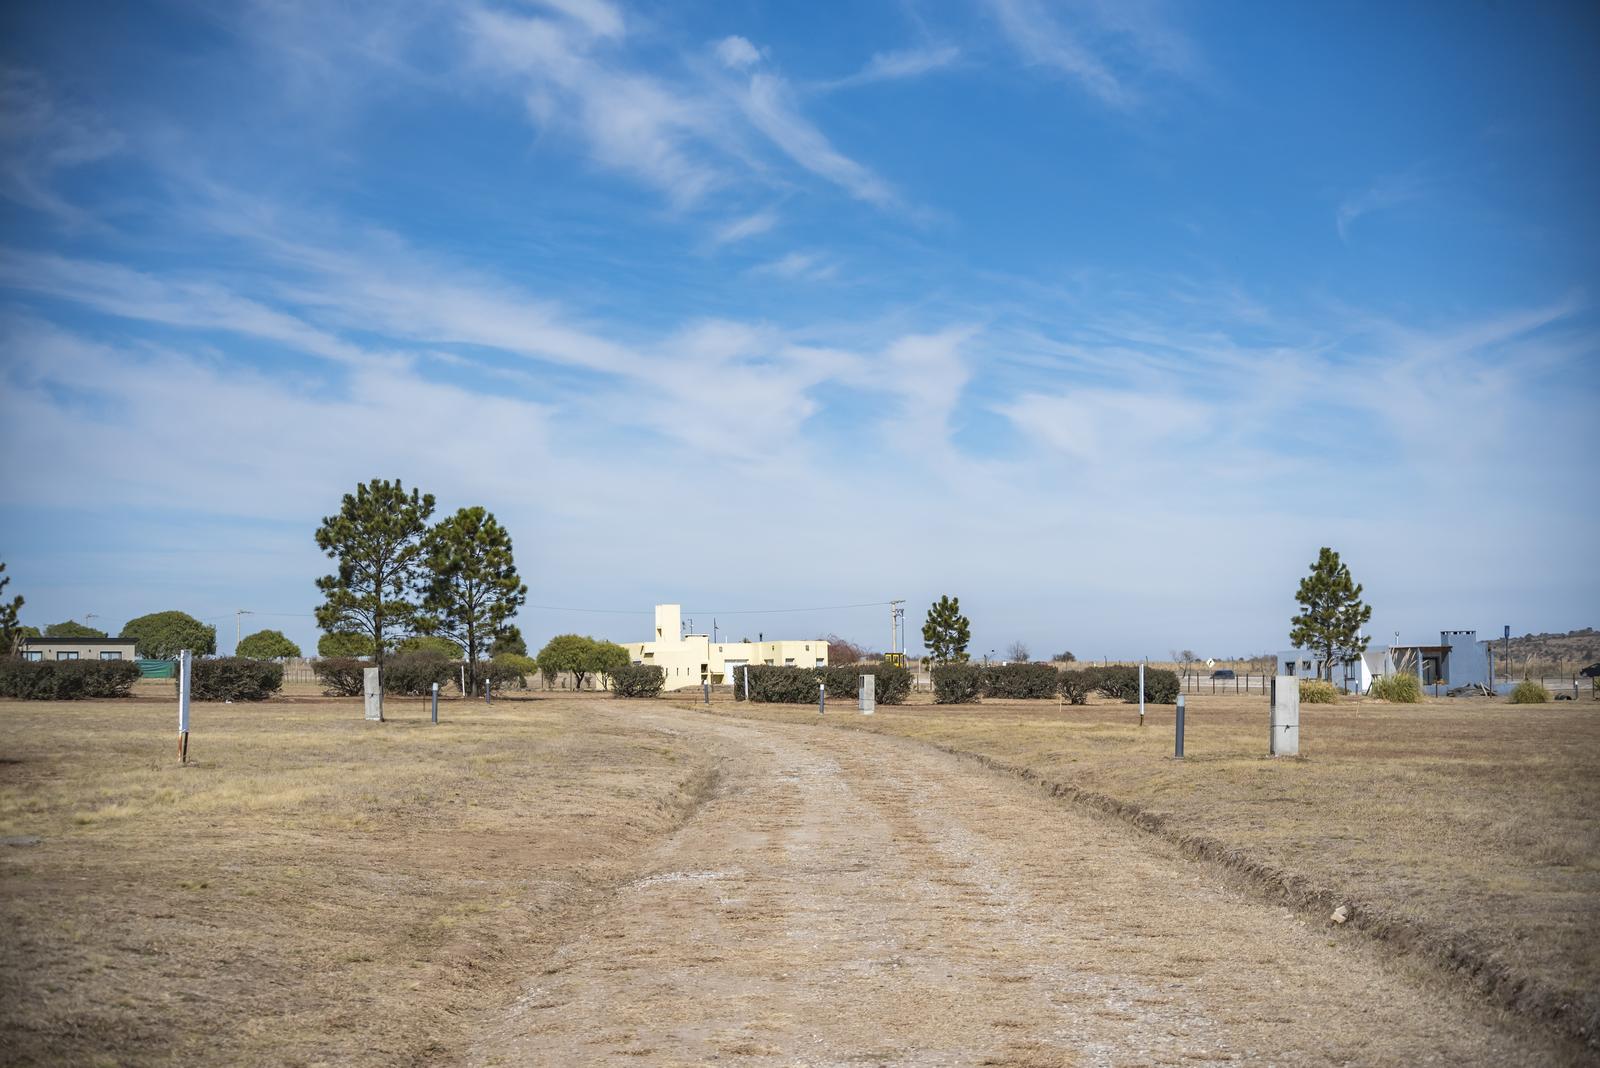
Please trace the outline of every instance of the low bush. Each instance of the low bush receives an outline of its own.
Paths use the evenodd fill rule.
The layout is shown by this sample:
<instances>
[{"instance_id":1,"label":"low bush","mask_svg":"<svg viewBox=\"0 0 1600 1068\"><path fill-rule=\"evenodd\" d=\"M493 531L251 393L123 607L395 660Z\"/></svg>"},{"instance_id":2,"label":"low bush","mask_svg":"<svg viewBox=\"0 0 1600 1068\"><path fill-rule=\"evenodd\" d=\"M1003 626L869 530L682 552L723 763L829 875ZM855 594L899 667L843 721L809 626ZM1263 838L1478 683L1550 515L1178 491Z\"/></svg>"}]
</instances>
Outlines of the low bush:
<instances>
[{"instance_id":1,"label":"low bush","mask_svg":"<svg viewBox=\"0 0 1600 1068\"><path fill-rule=\"evenodd\" d=\"M937 664L932 671L935 699L936 704L965 704L978 702L984 687L984 668L968 663Z\"/></svg>"},{"instance_id":2,"label":"low bush","mask_svg":"<svg viewBox=\"0 0 1600 1068\"><path fill-rule=\"evenodd\" d=\"M113 660L31 661L7 658L0 660L0 697L28 700L72 700L84 698L112 698L129 696L141 673L133 660Z\"/></svg>"},{"instance_id":3,"label":"low bush","mask_svg":"<svg viewBox=\"0 0 1600 1068\"><path fill-rule=\"evenodd\" d=\"M1057 693L1059 671L1049 663L1029 663L994 665L985 669L983 696L988 698L1009 699L1033 699L1054 697Z\"/></svg>"},{"instance_id":4,"label":"low bush","mask_svg":"<svg viewBox=\"0 0 1600 1068\"><path fill-rule=\"evenodd\" d=\"M664 670L659 665L630 664L614 668L610 673L611 690L616 696L624 698L655 698L663 691L665 677Z\"/></svg>"},{"instance_id":5,"label":"low bush","mask_svg":"<svg viewBox=\"0 0 1600 1068\"><path fill-rule=\"evenodd\" d=\"M1320 680L1301 680L1299 686L1299 698L1301 703L1308 704L1327 704L1336 703L1340 693L1331 683Z\"/></svg>"},{"instance_id":6,"label":"low bush","mask_svg":"<svg viewBox=\"0 0 1600 1068\"><path fill-rule=\"evenodd\" d=\"M894 705L903 703L910 692L911 676L908 669L887 664L856 662L844 665L833 665L811 670L824 682L827 698L838 701L855 700L859 697L860 676L869 674L875 677L874 690L875 704ZM742 690L742 675L737 671L732 681L736 690Z\"/></svg>"},{"instance_id":7,"label":"low bush","mask_svg":"<svg viewBox=\"0 0 1600 1068\"><path fill-rule=\"evenodd\" d=\"M459 677L460 665L437 652L426 650L386 658L381 673L382 686L385 693L401 696L428 696L431 692L432 683L438 682L442 689L447 683ZM359 682L356 693L362 692Z\"/></svg>"},{"instance_id":8,"label":"low bush","mask_svg":"<svg viewBox=\"0 0 1600 1068\"><path fill-rule=\"evenodd\" d=\"M1071 705L1086 705L1089 696L1097 687L1095 678L1087 670L1068 670L1060 673L1058 681L1058 691Z\"/></svg>"},{"instance_id":9,"label":"low bush","mask_svg":"<svg viewBox=\"0 0 1600 1068\"><path fill-rule=\"evenodd\" d=\"M1420 703L1423 699L1424 694L1421 682L1416 675L1408 672L1388 674L1373 681L1367 694L1372 697L1397 703Z\"/></svg>"},{"instance_id":10,"label":"low bush","mask_svg":"<svg viewBox=\"0 0 1600 1068\"><path fill-rule=\"evenodd\" d=\"M528 678L536 676L539 670L537 663L532 657L511 653L503 653L492 658L487 671L492 687L499 689L526 689Z\"/></svg>"},{"instance_id":11,"label":"low bush","mask_svg":"<svg viewBox=\"0 0 1600 1068\"><path fill-rule=\"evenodd\" d=\"M1552 695L1542 684L1530 679L1524 679L1514 687L1509 697L1509 703L1518 704L1526 704L1547 703L1552 700Z\"/></svg>"},{"instance_id":12,"label":"low bush","mask_svg":"<svg viewBox=\"0 0 1600 1068\"><path fill-rule=\"evenodd\" d=\"M815 669L772 665L748 665L749 699L754 703L814 703L818 698L818 676ZM735 688L736 696L742 700L744 696L744 670L741 667L739 683Z\"/></svg>"},{"instance_id":13,"label":"low bush","mask_svg":"<svg viewBox=\"0 0 1600 1068\"><path fill-rule=\"evenodd\" d=\"M373 666L372 662L348 657L323 657L315 662L313 670L324 686L324 696L362 696L364 688L364 670Z\"/></svg>"},{"instance_id":14,"label":"low bush","mask_svg":"<svg viewBox=\"0 0 1600 1068\"><path fill-rule=\"evenodd\" d=\"M280 692L283 680L283 668L281 664L245 657L193 660L191 671L191 698L202 701L259 701L267 699Z\"/></svg>"},{"instance_id":15,"label":"low bush","mask_svg":"<svg viewBox=\"0 0 1600 1068\"><path fill-rule=\"evenodd\" d=\"M1094 680L1096 689L1105 696L1129 703L1137 703L1140 698L1139 666L1116 665L1088 669L1088 673ZM1175 704L1181 685L1178 674L1170 669L1151 668L1146 666L1144 673L1145 699L1148 704Z\"/></svg>"}]
</instances>

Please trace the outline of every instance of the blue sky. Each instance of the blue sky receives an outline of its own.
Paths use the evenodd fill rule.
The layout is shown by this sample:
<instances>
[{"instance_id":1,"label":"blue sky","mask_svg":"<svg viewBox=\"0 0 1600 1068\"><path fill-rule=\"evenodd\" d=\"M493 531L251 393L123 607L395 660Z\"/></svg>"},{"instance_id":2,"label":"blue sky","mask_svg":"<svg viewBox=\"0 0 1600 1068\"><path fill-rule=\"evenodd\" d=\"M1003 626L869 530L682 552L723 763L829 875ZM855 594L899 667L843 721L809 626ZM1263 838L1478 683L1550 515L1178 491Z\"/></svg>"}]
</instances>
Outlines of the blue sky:
<instances>
[{"instance_id":1,"label":"blue sky","mask_svg":"<svg viewBox=\"0 0 1600 1068\"><path fill-rule=\"evenodd\" d=\"M436 494L442 511L482 503L510 528L533 603L520 620L531 641L571 628L624 640L644 634L657 600L750 636L836 632L882 647L886 610L769 611L908 599L913 644L928 601L960 595L980 654L1021 638L1039 655L1235 654L1283 646L1296 583L1324 543L1340 549L1374 604L1373 632L1419 638L1442 628L1561 630L1594 624L1599 423L1600 93L1593 5L1291 5L993 0L824 5L544 3L11 5L0 19L0 435L0 552L33 624L179 608L232 628L235 609L312 644L317 523L358 480L396 476Z\"/></svg>"}]
</instances>

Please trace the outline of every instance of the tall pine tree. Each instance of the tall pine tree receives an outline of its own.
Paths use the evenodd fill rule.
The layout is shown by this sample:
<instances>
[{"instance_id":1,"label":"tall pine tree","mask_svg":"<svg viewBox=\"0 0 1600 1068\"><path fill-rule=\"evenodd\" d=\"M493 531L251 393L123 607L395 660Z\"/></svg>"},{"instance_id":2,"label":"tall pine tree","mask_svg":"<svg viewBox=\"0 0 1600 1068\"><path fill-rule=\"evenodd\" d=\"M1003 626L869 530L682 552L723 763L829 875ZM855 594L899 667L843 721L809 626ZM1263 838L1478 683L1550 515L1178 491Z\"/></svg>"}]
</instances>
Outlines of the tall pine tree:
<instances>
[{"instance_id":1,"label":"tall pine tree","mask_svg":"<svg viewBox=\"0 0 1600 1068\"><path fill-rule=\"evenodd\" d=\"M1322 546L1318 559L1300 585L1296 597L1303 610L1292 618L1289 639L1293 646L1319 652L1326 677L1331 680L1334 660L1337 655L1359 655L1365 652L1369 639L1361 634L1361 628L1370 620L1372 609L1361 601L1362 586L1354 582L1348 567L1342 563L1337 551Z\"/></svg>"},{"instance_id":2,"label":"tall pine tree","mask_svg":"<svg viewBox=\"0 0 1600 1068\"><path fill-rule=\"evenodd\" d=\"M966 648L970 640L970 624L968 619L960 613L959 599L942 595L939 601L930 606L922 631L923 643L936 663L966 662L969 658Z\"/></svg>"},{"instance_id":3,"label":"tall pine tree","mask_svg":"<svg viewBox=\"0 0 1600 1068\"><path fill-rule=\"evenodd\" d=\"M527 587L520 581L513 558L511 538L495 517L480 506L461 509L432 528L423 540L427 575L424 590L422 630L454 640L465 652L470 685L475 683L480 654L500 635L510 618L526 600Z\"/></svg>"},{"instance_id":4,"label":"tall pine tree","mask_svg":"<svg viewBox=\"0 0 1600 1068\"><path fill-rule=\"evenodd\" d=\"M417 605L412 596L421 576L422 538L435 505L432 494L406 493L399 481L373 480L344 496L339 513L325 518L315 535L318 546L338 564L337 573L316 580L325 602L315 610L318 624L329 633L357 633L371 638L377 663L382 667L387 634L406 633L415 620Z\"/></svg>"}]
</instances>

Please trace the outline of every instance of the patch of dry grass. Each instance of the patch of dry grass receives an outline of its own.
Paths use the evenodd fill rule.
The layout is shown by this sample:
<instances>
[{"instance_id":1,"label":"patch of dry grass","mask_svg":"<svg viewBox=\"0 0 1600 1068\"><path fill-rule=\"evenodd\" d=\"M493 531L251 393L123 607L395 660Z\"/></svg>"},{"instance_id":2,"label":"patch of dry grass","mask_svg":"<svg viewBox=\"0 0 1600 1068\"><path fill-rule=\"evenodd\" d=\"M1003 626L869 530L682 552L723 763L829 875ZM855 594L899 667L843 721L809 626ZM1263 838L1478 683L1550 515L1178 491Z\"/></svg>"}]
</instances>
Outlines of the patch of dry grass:
<instances>
[{"instance_id":1,"label":"patch of dry grass","mask_svg":"<svg viewBox=\"0 0 1600 1068\"><path fill-rule=\"evenodd\" d=\"M196 705L190 767L175 763L175 703L149 686L136 701L0 704L0 910L6 935L0 942L0 1046L6 1063L306 1063L349 1059L400 1064L433 1060L455 1047L480 1009L512 999L521 970L560 918L629 874L643 844L679 822L708 769L678 738L601 717L571 699L447 703L434 727L421 701L391 701L387 725L363 723L359 700L293 699L259 705Z\"/></svg>"},{"instance_id":2,"label":"patch of dry grass","mask_svg":"<svg viewBox=\"0 0 1600 1068\"><path fill-rule=\"evenodd\" d=\"M895 734L1029 769L1045 779L1137 806L1168 834L1206 836L1266 865L1289 872L1416 926L1423 939L1439 934L1477 948L1513 975L1532 977L1575 1005L1575 1021L1600 1018L1600 741L1600 711L1583 703L1523 707L1471 699L1446 699L1405 706L1357 700L1301 708L1301 759L1273 759L1266 756L1268 707L1263 696L1189 697L1185 761L1173 761L1173 708L1152 705L1145 728L1138 727L1136 706L1099 701L1077 708L1046 702L990 702L965 708L915 703L860 717L850 705L823 719L812 709L721 703L716 711Z\"/></svg>"}]
</instances>

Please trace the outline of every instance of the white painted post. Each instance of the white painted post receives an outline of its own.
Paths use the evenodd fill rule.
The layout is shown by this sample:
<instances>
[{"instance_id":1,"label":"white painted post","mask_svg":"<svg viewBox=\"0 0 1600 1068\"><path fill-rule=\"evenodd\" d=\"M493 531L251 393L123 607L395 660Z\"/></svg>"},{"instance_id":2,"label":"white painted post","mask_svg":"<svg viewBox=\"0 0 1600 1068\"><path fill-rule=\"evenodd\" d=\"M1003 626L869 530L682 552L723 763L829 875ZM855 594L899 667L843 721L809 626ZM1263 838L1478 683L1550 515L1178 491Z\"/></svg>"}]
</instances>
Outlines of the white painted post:
<instances>
[{"instance_id":1,"label":"white painted post","mask_svg":"<svg viewBox=\"0 0 1600 1068\"><path fill-rule=\"evenodd\" d=\"M1299 680L1293 676L1274 676L1272 686L1269 754L1275 756L1293 756L1298 754L1299 720Z\"/></svg>"},{"instance_id":2,"label":"white painted post","mask_svg":"<svg viewBox=\"0 0 1600 1068\"><path fill-rule=\"evenodd\" d=\"M1142 661L1139 666L1139 724L1142 728L1144 724L1146 711L1145 702L1145 665Z\"/></svg>"},{"instance_id":3,"label":"white painted post","mask_svg":"<svg viewBox=\"0 0 1600 1068\"><path fill-rule=\"evenodd\" d=\"M188 650L181 650L179 660L179 677L178 681L179 699L179 754L181 763L186 763L190 722L192 666L192 652Z\"/></svg>"},{"instance_id":4,"label":"white painted post","mask_svg":"<svg viewBox=\"0 0 1600 1068\"><path fill-rule=\"evenodd\" d=\"M750 699L749 680L749 668L747 664L743 670L744 695L744 699L747 703Z\"/></svg>"},{"instance_id":5,"label":"white painted post","mask_svg":"<svg viewBox=\"0 0 1600 1068\"><path fill-rule=\"evenodd\" d=\"M383 721L380 669L376 667L363 669L364 689L364 708L366 720L379 722Z\"/></svg>"},{"instance_id":6,"label":"white painted post","mask_svg":"<svg viewBox=\"0 0 1600 1068\"><path fill-rule=\"evenodd\" d=\"M875 711L875 674L864 674L859 677L858 707L863 715L872 715Z\"/></svg>"}]
</instances>

